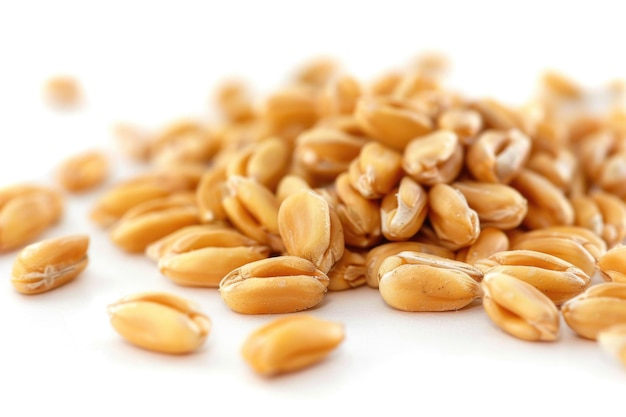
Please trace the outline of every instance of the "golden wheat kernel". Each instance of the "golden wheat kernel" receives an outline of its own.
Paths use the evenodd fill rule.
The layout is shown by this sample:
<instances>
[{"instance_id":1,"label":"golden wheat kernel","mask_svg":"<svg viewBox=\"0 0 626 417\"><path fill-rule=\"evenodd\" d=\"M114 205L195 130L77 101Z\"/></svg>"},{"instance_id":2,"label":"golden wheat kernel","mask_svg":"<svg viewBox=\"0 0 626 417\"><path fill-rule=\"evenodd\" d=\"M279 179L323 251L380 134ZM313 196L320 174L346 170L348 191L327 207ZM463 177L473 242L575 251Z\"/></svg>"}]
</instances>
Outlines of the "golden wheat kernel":
<instances>
[{"instance_id":1,"label":"golden wheat kernel","mask_svg":"<svg viewBox=\"0 0 626 417\"><path fill-rule=\"evenodd\" d=\"M385 259L390 256L396 255L402 252L418 252L430 254L449 259L454 259L454 253L446 248L430 244L411 241L402 241L382 244L375 247L368 251L366 258L366 282L369 287L374 288L378 288L378 273L380 266Z\"/></svg>"},{"instance_id":2,"label":"golden wheat kernel","mask_svg":"<svg viewBox=\"0 0 626 417\"><path fill-rule=\"evenodd\" d=\"M379 291L384 301L393 308L406 311L447 311L460 309L468 305L475 299L480 297L482 293L479 283L469 275L461 269L447 267L447 263L442 261L438 264L426 264L407 262L407 259L401 255L389 257L381 264L378 272L379 280ZM446 260L452 262L456 261Z\"/></svg>"},{"instance_id":3,"label":"golden wheat kernel","mask_svg":"<svg viewBox=\"0 0 626 417\"><path fill-rule=\"evenodd\" d=\"M579 335L586 338L595 340L599 333L615 325L626 324L626 284L616 283L603 283L592 286L583 293L565 303L561 309L564 318L569 327Z\"/></svg>"},{"instance_id":4,"label":"golden wheat kernel","mask_svg":"<svg viewBox=\"0 0 626 417\"><path fill-rule=\"evenodd\" d=\"M52 290L65 284L76 278L88 266L88 259L87 252L89 244L89 237L85 235L72 235L59 238L48 239L29 245L22 250L13 265L11 276L11 281L16 290L25 294L36 294Z\"/></svg>"},{"instance_id":5,"label":"golden wheat kernel","mask_svg":"<svg viewBox=\"0 0 626 417\"><path fill-rule=\"evenodd\" d=\"M111 324L116 331L129 342L144 349L171 354L182 354L189 353L201 347L207 338L212 326L211 320L192 302L183 298L168 293L148 292L125 297L108 306L107 311L110 317Z\"/></svg>"},{"instance_id":6,"label":"golden wheat kernel","mask_svg":"<svg viewBox=\"0 0 626 417\"><path fill-rule=\"evenodd\" d=\"M259 328L249 335L242 347L242 354L247 363L258 373L267 376L296 371L314 364L322 360L344 340L345 335L344 326L339 323L318 319L312 316L298 315L276 319Z\"/></svg>"},{"instance_id":7,"label":"golden wheat kernel","mask_svg":"<svg viewBox=\"0 0 626 417\"><path fill-rule=\"evenodd\" d=\"M412 177L418 182L425 185L434 185L438 183L449 183L457 177L463 165L464 153L463 148L459 142L457 135L451 131L438 130L433 133L415 138L408 143L404 152L403 161L403 167L406 173Z\"/></svg>"},{"instance_id":8,"label":"golden wheat kernel","mask_svg":"<svg viewBox=\"0 0 626 417\"><path fill-rule=\"evenodd\" d=\"M106 180L108 173L108 162L107 158L102 152L94 151L89 151L74 156L64 160L58 168L56 173L58 181L62 187L69 191L78 192L88 190L97 186Z\"/></svg>"},{"instance_id":9,"label":"golden wheat kernel","mask_svg":"<svg viewBox=\"0 0 626 417\"><path fill-rule=\"evenodd\" d=\"M626 246L620 246L622 245L614 247L603 255L598 261L598 268L605 280L620 283L626 284Z\"/></svg>"},{"instance_id":10,"label":"golden wheat kernel","mask_svg":"<svg viewBox=\"0 0 626 417\"><path fill-rule=\"evenodd\" d=\"M47 102L51 105L61 108L70 108L79 105L82 97L81 88L78 81L74 77L65 75L51 77L44 85L44 95Z\"/></svg>"},{"instance_id":11,"label":"golden wheat kernel","mask_svg":"<svg viewBox=\"0 0 626 417\"><path fill-rule=\"evenodd\" d=\"M457 248L468 246L475 242L479 235L480 231L480 225L478 214L474 210L470 208L465 198L461 192L454 188L446 184L439 183L430 189L428 194L429 208L429 219L438 238Z\"/></svg>"},{"instance_id":12,"label":"golden wheat kernel","mask_svg":"<svg viewBox=\"0 0 626 417\"><path fill-rule=\"evenodd\" d=\"M342 257L345 245L343 230L340 219L333 208L320 196L312 191L301 191L286 198L280 206L278 214L279 231L288 254L310 260L322 272L327 273L336 262Z\"/></svg>"},{"instance_id":13,"label":"golden wheat kernel","mask_svg":"<svg viewBox=\"0 0 626 417\"><path fill-rule=\"evenodd\" d=\"M558 338L560 321L559 311L551 300L541 292L531 285L512 276L500 273L487 273L482 282L484 292L483 305L487 314L494 323L504 331L519 339L531 341L553 341Z\"/></svg>"},{"instance_id":14,"label":"golden wheat kernel","mask_svg":"<svg viewBox=\"0 0 626 417\"><path fill-rule=\"evenodd\" d=\"M363 97L358 101L354 114L359 124L368 136L377 140L385 145L397 150L402 151L412 139L427 134L433 130L433 123L431 119L413 107L410 101L379 97Z\"/></svg>"},{"instance_id":15,"label":"golden wheat kernel","mask_svg":"<svg viewBox=\"0 0 626 417\"><path fill-rule=\"evenodd\" d=\"M319 304L323 297L329 282L328 277L311 262L305 259L293 256L279 256L249 263L232 271L223 278L219 287L222 298L231 309L239 313L248 314L261 314L288 313L304 310Z\"/></svg>"},{"instance_id":16,"label":"golden wheat kernel","mask_svg":"<svg viewBox=\"0 0 626 417\"><path fill-rule=\"evenodd\" d=\"M45 230L58 222L64 212L64 203L61 195L56 190L45 187L30 185L14 185L0 190L0 252L16 249L31 242Z\"/></svg>"}]
</instances>

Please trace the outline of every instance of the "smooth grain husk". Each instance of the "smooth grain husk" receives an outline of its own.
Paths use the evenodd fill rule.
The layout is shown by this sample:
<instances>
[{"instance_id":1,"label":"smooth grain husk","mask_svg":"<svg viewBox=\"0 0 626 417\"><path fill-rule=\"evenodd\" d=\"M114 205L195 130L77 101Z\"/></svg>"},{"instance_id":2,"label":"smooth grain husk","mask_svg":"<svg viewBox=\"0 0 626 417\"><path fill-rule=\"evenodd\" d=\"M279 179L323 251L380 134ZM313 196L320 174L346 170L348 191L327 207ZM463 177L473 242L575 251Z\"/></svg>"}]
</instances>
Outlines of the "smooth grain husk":
<instances>
[{"instance_id":1,"label":"smooth grain husk","mask_svg":"<svg viewBox=\"0 0 626 417\"><path fill-rule=\"evenodd\" d=\"M496 272L486 274L482 282L482 287L484 291L483 304L486 313L497 326L507 333L522 340L535 341L554 341L558 338L560 320L559 311L551 300L533 286L512 276Z\"/></svg>"},{"instance_id":2,"label":"smooth grain husk","mask_svg":"<svg viewBox=\"0 0 626 417\"><path fill-rule=\"evenodd\" d=\"M541 237L543 238L525 239L511 246L511 250L531 250L548 254L553 255L570 263L578 267L590 277L594 275L596 270L596 260L592 255L582 244L575 240L559 237Z\"/></svg>"},{"instance_id":3,"label":"smooth grain husk","mask_svg":"<svg viewBox=\"0 0 626 417\"><path fill-rule=\"evenodd\" d=\"M55 289L75 279L88 266L88 257L87 252L89 244L89 237L85 235L73 235L63 237L44 240L28 246L22 250L13 264L11 276L11 283L18 292L25 294L38 294Z\"/></svg>"},{"instance_id":4,"label":"smooth grain husk","mask_svg":"<svg viewBox=\"0 0 626 417\"><path fill-rule=\"evenodd\" d=\"M262 246L247 247L243 246L233 247L205 247L163 257L158 261L158 267L161 273L177 284L184 286L207 287L218 288L221 280L231 271L251 262L267 258L270 252L268 247Z\"/></svg>"},{"instance_id":5,"label":"smooth grain husk","mask_svg":"<svg viewBox=\"0 0 626 417\"><path fill-rule=\"evenodd\" d=\"M384 301L390 306L399 310L417 312L431 312L457 310L467 306L475 299L480 297L482 293L479 283L464 272L454 269L448 269L430 265L412 264L401 264L396 257L390 257L383 262L379 270L379 291Z\"/></svg>"},{"instance_id":6,"label":"smooth grain husk","mask_svg":"<svg viewBox=\"0 0 626 417\"><path fill-rule=\"evenodd\" d=\"M204 343L211 329L211 320L192 302L171 294L150 292L137 294L123 298L108 306L107 311L110 317L111 324L116 331L129 342L144 349L171 354L182 354L189 353L201 347Z\"/></svg>"},{"instance_id":7,"label":"smooth grain husk","mask_svg":"<svg viewBox=\"0 0 626 417\"><path fill-rule=\"evenodd\" d=\"M91 189L101 184L106 180L108 173L108 161L106 157L102 152L94 151L90 151L69 158L63 161L57 169L56 176L58 183L65 189L72 192L79 192Z\"/></svg>"},{"instance_id":8,"label":"smooth grain husk","mask_svg":"<svg viewBox=\"0 0 626 417\"><path fill-rule=\"evenodd\" d=\"M222 298L229 307L236 312L246 314L256 314L289 313L304 310L315 306L321 301L329 283L328 277L311 262L302 258L291 256L280 256L250 263L232 271L221 280L219 288Z\"/></svg>"},{"instance_id":9,"label":"smooth grain husk","mask_svg":"<svg viewBox=\"0 0 626 417\"><path fill-rule=\"evenodd\" d=\"M366 282L369 287L374 288L378 288L378 272L381 264L386 258L406 251L411 252L418 252L435 255L439 257L450 259L454 259L454 253L446 248L426 243L408 241L403 242L396 242L383 244L370 249L366 257Z\"/></svg>"},{"instance_id":10,"label":"smooth grain husk","mask_svg":"<svg viewBox=\"0 0 626 417\"><path fill-rule=\"evenodd\" d=\"M501 229L511 229L520 225L528 212L528 205L527 201L517 190L505 184L490 183L465 180L452 183L451 186L461 192L467 201L468 205L477 212L480 222L482 228L495 227Z\"/></svg>"},{"instance_id":11,"label":"smooth grain husk","mask_svg":"<svg viewBox=\"0 0 626 417\"><path fill-rule=\"evenodd\" d=\"M258 373L267 376L296 371L319 362L340 344L344 340L345 334L343 325L339 323L318 319L312 316L298 315L276 319L252 332L245 341L242 347L242 354L247 363Z\"/></svg>"},{"instance_id":12,"label":"smooth grain husk","mask_svg":"<svg viewBox=\"0 0 626 417\"><path fill-rule=\"evenodd\" d=\"M181 228L199 223L199 213L196 207L190 206L179 206L151 212L144 213L135 217L122 218L110 232L110 238L116 245L126 251L133 253L144 252L149 245L173 232L177 231Z\"/></svg>"},{"instance_id":13,"label":"smooth grain husk","mask_svg":"<svg viewBox=\"0 0 626 417\"><path fill-rule=\"evenodd\" d=\"M325 273L342 257L345 245L342 224L334 209L321 197L312 191L301 191L286 198L279 207L278 218L280 235L285 246L287 254L310 260L318 269Z\"/></svg>"},{"instance_id":14,"label":"smooth grain husk","mask_svg":"<svg viewBox=\"0 0 626 417\"><path fill-rule=\"evenodd\" d=\"M509 250L509 240L506 234L502 230L495 228L489 227L481 230L480 234L476 241L471 245L458 251L455 259L472 265L481 259L487 258L494 253Z\"/></svg>"},{"instance_id":15,"label":"smooth grain husk","mask_svg":"<svg viewBox=\"0 0 626 417\"><path fill-rule=\"evenodd\" d=\"M616 246L604 254L598 261L598 268L605 280L620 283L626 284L626 246Z\"/></svg>"},{"instance_id":16,"label":"smooth grain husk","mask_svg":"<svg viewBox=\"0 0 626 417\"><path fill-rule=\"evenodd\" d=\"M64 203L61 195L56 191L50 188L33 185L16 185L0 189L0 252L16 249L31 242L47 229L60 220L64 210Z\"/></svg>"},{"instance_id":17,"label":"smooth grain husk","mask_svg":"<svg viewBox=\"0 0 626 417\"><path fill-rule=\"evenodd\" d=\"M146 247L145 254L149 259L156 262L161 258L173 253L179 253L190 250L194 248L198 248L197 245L190 247L190 241L198 241L204 239L214 242L216 240L220 242L219 246L233 246L252 245L257 244L257 242L231 229L226 224L214 223L216 224L196 225L186 226L175 231L152 243ZM185 242L184 247L184 251L180 249L179 240ZM232 242L232 244L224 245L224 241ZM231 235L233 235L233 239L228 239ZM255 242L253 243L245 243L243 242ZM177 248L174 248L176 244Z\"/></svg>"},{"instance_id":18,"label":"smooth grain husk","mask_svg":"<svg viewBox=\"0 0 626 417\"><path fill-rule=\"evenodd\" d=\"M402 151L412 139L428 133L433 130L433 122L429 117L412 107L409 101L380 97L362 97L357 103L354 114L361 128L371 137L385 145L397 150Z\"/></svg>"},{"instance_id":19,"label":"smooth grain husk","mask_svg":"<svg viewBox=\"0 0 626 417\"><path fill-rule=\"evenodd\" d=\"M528 212L523 221L524 226L530 229L539 229L552 226L565 225L572 225L574 222L574 210L571 204L562 191L545 178L538 174L526 169L522 169L510 184L528 201Z\"/></svg>"},{"instance_id":20,"label":"smooth grain husk","mask_svg":"<svg viewBox=\"0 0 626 417\"><path fill-rule=\"evenodd\" d=\"M603 283L591 287L582 294L564 304L561 310L564 318L569 327L582 337L595 340L600 332L607 329L612 326L620 324L626 324L626 284L614 283Z\"/></svg>"},{"instance_id":21,"label":"smooth grain husk","mask_svg":"<svg viewBox=\"0 0 626 417\"><path fill-rule=\"evenodd\" d=\"M591 278L579 268L570 263L555 256L531 250L516 250L495 253L488 258L476 262L474 266L485 273L494 272L499 272L511 275L532 285L549 297L556 305L560 305L585 291L591 283Z\"/></svg>"}]
</instances>

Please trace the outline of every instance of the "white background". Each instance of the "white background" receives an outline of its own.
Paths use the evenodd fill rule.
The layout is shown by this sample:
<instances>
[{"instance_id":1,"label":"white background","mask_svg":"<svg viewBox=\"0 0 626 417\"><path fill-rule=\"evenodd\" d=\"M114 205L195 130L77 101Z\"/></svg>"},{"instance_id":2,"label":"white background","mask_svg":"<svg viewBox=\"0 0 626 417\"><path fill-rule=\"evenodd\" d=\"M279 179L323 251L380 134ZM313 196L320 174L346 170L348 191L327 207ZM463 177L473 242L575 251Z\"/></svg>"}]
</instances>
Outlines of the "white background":
<instances>
[{"instance_id":1,"label":"white background","mask_svg":"<svg viewBox=\"0 0 626 417\"><path fill-rule=\"evenodd\" d=\"M313 315L345 323L347 340L324 362L303 372L268 380L251 373L238 353L245 336L271 318L232 314L214 290L181 288L169 282L144 257L123 255L85 216L100 190L68 199L68 210L61 224L46 233L45 238L83 231L92 237L91 265L77 281L50 293L29 297L15 293L8 280L15 252L0 256L0 416L83 415L238 415L245 411L266 415L310 415L369 412L411 415L566 413L622 413L626 382L626 371L602 353L594 343L577 338L565 327L557 344L523 343L500 332L489 322L479 305L456 313L408 314L386 308L376 291L366 288L329 295ZM129 121L155 129L181 116L205 116L210 110L209 93L217 81L233 74L250 80L260 94L273 89L303 60L324 54L340 58L347 70L365 81L386 69L405 64L421 50L439 50L448 54L455 64L451 84L473 96L492 96L517 104L531 96L538 72L549 67L562 70L592 87L626 74L624 47L624 13L615 2L533 2L445 1L315 2L260 1L92 2L0 0L0 186L28 180L50 183L52 170L62 158L83 149L102 148L115 157L112 182L137 169L116 155L110 131L114 122ZM142 351L124 342L109 326L104 306L122 296L145 290L166 290L196 300L215 323L205 348L191 356L173 357ZM74 74L83 84L87 103L77 112L53 112L41 102L41 85L53 74Z\"/></svg>"}]
</instances>

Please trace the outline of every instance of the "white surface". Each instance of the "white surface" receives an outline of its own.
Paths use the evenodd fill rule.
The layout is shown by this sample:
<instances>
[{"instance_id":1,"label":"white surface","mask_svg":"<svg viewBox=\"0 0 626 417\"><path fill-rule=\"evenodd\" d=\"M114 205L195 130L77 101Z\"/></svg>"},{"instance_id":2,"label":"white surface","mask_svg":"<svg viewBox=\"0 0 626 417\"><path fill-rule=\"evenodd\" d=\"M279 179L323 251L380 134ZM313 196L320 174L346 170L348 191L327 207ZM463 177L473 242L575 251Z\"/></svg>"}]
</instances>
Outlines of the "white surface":
<instances>
[{"instance_id":1,"label":"white surface","mask_svg":"<svg viewBox=\"0 0 626 417\"><path fill-rule=\"evenodd\" d=\"M592 342L579 339L565 326L560 341L553 344L524 343L501 333L487 319L479 306L458 312L435 314L408 314L386 308L376 291L366 288L329 295L313 315L346 323L347 339L324 363L303 372L266 381L251 372L238 354L242 342L249 332L272 318L240 316L228 310L215 290L180 288L166 280L146 258L122 254L85 216L99 191L69 199L68 210L61 224L47 232L44 238L83 231L92 237L90 266L77 281L52 292L28 298L14 292L8 281L14 253L0 255L0 330L0 416L81 415L238 415L245 410L262 416L274 409L277 415L308 415L377 412L411 415L447 415L452 413L518 415L546 411L577 414L605 411L621 415L626 373ZM572 5L470 1L343 3L337 1L293 2L173 2L166 6L143 2L103 2L98 7L81 1L0 2L0 186L27 180L46 181L58 160L81 149L100 147L113 152L110 125L125 120L156 128L179 117L206 114L210 87L231 73L249 79L260 92L271 90L302 60L321 54L339 57L350 71L363 78L404 63L423 49L447 51L455 64L454 85L474 95L488 95L515 102L530 96L538 70L557 67L593 86L626 74L626 59L623 53L623 13L610 2L595 1ZM215 322L206 347L192 356L172 357L143 351L124 342L109 326L104 306L122 296L145 290L165 290L196 300ZM42 104L40 89L45 78L56 73L75 74L83 84L88 102L79 112L55 113ZM117 159L115 177L122 178L134 168Z\"/></svg>"}]
</instances>

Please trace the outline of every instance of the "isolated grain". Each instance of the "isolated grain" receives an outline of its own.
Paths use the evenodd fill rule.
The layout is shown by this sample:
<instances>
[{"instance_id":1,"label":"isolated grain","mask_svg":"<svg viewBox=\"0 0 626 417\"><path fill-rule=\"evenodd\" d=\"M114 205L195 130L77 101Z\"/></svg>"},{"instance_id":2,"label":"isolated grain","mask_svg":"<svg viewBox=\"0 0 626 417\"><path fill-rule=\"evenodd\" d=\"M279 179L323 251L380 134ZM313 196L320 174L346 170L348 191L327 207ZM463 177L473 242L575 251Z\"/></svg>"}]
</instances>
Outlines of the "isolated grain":
<instances>
[{"instance_id":1,"label":"isolated grain","mask_svg":"<svg viewBox=\"0 0 626 417\"><path fill-rule=\"evenodd\" d=\"M106 180L108 173L108 162L107 158L102 152L96 151L90 151L70 157L61 163L57 170L57 180L62 187L71 192L79 192L89 190L101 184Z\"/></svg>"},{"instance_id":2,"label":"isolated grain","mask_svg":"<svg viewBox=\"0 0 626 417\"><path fill-rule=\"evenodd\" d=\"M189 353L201 347L207 338L212 326L211 320L191 301L167 293L149 292L125 297L108 306L107 311L110 317L111 324L116 331L129 342L144 349L171 354L180 354Z\"/></svg>"},{"instance_id":3,"label":"isolated grain","mask_svg":"<svg viewBox=\"0 0 626 417\"><path fill-rule=\"evenodd\" d=\"M249 335L242 347L242 355L247 362L257 373L267 376L296 371L319 362L340 344L344 339L344 326L339 323L318 319L312 316L299 315L277 319L259 328Z\"/></svg>"},{"instance_id":4,"label":"isolated grain","mask_svg":"<svg viewBox=\"0 0 626 417\"><path fill-rule=\"evenodd\" d=\"M37 294L55 289L75 279L88 266L88 257L87 252L89 244L89 237L85 235L72 235L59 238L47 239L25 247L20 253L13 265L11 276L11 282L16 290L24 294Z\"/></svg>"}]
</instances>

